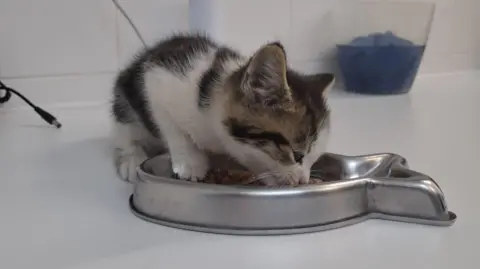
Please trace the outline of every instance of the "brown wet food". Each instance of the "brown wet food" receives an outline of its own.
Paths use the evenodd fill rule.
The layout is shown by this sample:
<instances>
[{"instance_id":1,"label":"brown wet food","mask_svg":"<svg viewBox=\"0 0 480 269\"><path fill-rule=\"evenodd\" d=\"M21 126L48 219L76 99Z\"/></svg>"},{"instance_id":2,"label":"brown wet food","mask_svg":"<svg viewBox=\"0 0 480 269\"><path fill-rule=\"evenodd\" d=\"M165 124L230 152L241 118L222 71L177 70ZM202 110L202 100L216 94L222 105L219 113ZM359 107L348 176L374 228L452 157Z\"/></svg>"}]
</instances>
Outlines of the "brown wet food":
<instances>
[{"instance_id":1,"label":"brown wet food","mask_svg":"<svg viewBox=\"0 0 480 269\"><path fill-rule=\"evenodd\" d=\"M224 185L235 185L266 186L262 182L258 180L254 180L254 175L250 172L242 170L237 170L215 169L210 169L204 179L204 183ZM323 182L319 179L312 178L309 184L315 184Z\"/></svg>"},{"instance_id":2,"label":"brown wet food","mask_svg":"<svg viewBox=\"0 0 480 269\"><path fill-rule=\"evenodd\" d=\"M216 184L227 185L245 185L253 180L253 174L247 171L239 170L214 169L213 169L210 169L204 179L204 183Z\"/></svg>"}]
</instances>

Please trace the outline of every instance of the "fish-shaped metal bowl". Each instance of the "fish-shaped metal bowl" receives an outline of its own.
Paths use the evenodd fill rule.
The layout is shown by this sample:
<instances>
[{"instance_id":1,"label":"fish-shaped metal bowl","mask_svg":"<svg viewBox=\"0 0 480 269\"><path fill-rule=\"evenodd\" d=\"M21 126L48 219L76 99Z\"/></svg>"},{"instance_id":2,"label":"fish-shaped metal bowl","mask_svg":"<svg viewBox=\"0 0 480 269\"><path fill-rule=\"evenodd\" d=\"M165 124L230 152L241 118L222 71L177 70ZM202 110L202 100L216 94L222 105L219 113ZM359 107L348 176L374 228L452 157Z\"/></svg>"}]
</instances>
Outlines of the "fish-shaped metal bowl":
<instances>
[{"instance_id":1,"label":"fish-shaped metal bowl","mask_svg":"<svg viewBox=\"0 0 480 269\"><path fill-rule=\"evenodd\" d=\"M162 225L178 228L205 232L242 235L272 235L314 232L351 225L372 218L439 226L450 226L456 221L456 215L448 210L443 192L434 180L427 176L409 169L405 158L398 155L389 153L358 156L348 156L326 153L312 167L312 177L329 178L329 181L317 184L277 188L254 186L229 186L190 182L171 178L172 173L170 159L167 154L154 157L141 164L138 169L138 180L135 184L135 189L130 199L130 206L134 214L143 219ZM224 157L216 160L212 159L212 163L228 167L229 163Z\"/></svg>"}]
</instances>

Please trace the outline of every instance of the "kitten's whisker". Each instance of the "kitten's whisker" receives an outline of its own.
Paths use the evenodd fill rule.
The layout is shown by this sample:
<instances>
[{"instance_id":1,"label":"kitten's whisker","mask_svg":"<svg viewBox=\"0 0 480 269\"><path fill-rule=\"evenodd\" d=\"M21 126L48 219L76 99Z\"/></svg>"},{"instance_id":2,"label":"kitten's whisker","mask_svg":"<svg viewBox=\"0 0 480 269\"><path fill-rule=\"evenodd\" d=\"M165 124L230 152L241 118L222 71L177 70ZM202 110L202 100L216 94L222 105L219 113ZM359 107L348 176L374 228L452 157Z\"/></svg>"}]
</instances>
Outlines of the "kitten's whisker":
<instances>
[{"instance_id":1,"label":"kitten's whisker","mask_svg":"<svg viewBox=\"0 0 480 269\"><path fill-rule=\"evenodd\" d=\"M268 177L273 177L278 176L283 174L285 173L277 172L265 172L267 173L262 173L255 176L253 177L257 179L262 179Z\"/></svg>"},{"instance_id":2,"label":"kitten's whisker","mask_svg":"<svg viewBox=\"0 0 480 269\"><path fill-rule=\"evenodd\" d=\"M291 172L266 172L255 176L252 179L245 181L249 183L246 184L248 184L260 181L265 179L271 177L276 181L280 181L280 185L276 185L281 187L286 185L287 183L292 186L295 181L294 179L295 175ZM269 184L268 188L270 188L277 187L274 185L270 186Z\"/></svg>"},{"instance_id":3,"label":"kitten's whisker","mask_svg":"<svg viewBox=\"0 0 480 269\"><path fill-rule=\"evenodd\" d=\"M252 177L252 178L247 180L242 183L245 184L249 184L254 183L266 178L270 177L274 177L276 175L281 173L270 172L266 172L268 173L263 173Z\"/></svg>"},{"instance_id":4,"label":"kitten's whisker","mask_svg":"<svg viewBox=\"0 0 480 269\"><path fill-rule=\"evenodd\" d=\"M327 173L327 171L326 170L314 169L316 170L311 170L311 172L318 172L323 173Z\"/></svg>"}]
</instances>

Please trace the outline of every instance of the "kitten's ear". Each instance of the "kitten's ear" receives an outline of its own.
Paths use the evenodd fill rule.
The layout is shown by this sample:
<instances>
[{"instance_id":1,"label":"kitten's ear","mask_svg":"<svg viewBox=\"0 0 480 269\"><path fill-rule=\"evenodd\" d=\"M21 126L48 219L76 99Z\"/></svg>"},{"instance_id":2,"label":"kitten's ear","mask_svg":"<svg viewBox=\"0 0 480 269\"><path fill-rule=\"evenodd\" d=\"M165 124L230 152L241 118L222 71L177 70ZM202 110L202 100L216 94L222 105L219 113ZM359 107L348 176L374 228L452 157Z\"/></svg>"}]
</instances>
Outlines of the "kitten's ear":
<instances>
[{"instance_id":1,"label":"kitten's ear","mask_svg":"<svg viewBox=\"0 0 480 269\"><path fill-rule=\"evenodd\" d=\"M309 86L310 92L311 97L315 100L318 101L323 101L327 96L327 95L331 90L335 82L335 78L334 74L328 73L320 73L322 74L309 75L305 77L306 80Z\"/></svg>"},{"instance_id":2,"label":"kitten's ear","mask_svg":"<svg viewBox=\"0 0 480 269\"><path fill-rule=\"evenodd\" d=\"M286 106L291 100L291 94L287 79L287 62L284 48L278 43L271 43L260 48L250 60L243 75L241 85L242 90L247 98L249 102L266 106Z\"/></svg>"}]
</instances>

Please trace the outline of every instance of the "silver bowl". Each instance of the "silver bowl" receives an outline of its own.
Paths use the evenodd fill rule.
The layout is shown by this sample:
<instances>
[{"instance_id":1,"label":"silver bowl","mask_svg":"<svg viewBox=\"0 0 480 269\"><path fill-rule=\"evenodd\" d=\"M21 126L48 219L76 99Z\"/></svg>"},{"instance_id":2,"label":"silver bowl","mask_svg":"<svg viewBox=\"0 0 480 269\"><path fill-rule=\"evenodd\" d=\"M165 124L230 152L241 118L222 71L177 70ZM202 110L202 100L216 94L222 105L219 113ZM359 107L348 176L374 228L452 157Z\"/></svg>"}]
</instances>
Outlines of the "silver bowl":
<instances>
[{"instance_id":1,"label":"silver bowl","mask_svg":"<svg viewBox=\"0 0 480 269\"><path fill-rule=\"evenodd\" d=\"M293 234L322 231L354 224L372 218L439 226L450 226L456 221L456 215L452 212L448 211L443 192L432 178L409 169L406 160L399 155L386 153L360 156L344 156L327 152L312 166L312 177L329 178L331 181L310 185L277 188L254 186L230 186L190 182L171 178L172 173L169 155L160 155L147 160L138 167L138 178L134 192L130 198L130 206L133 213L140 218L162 225L189 230L224 234L247 235L270 235ZM239 167L225 158L213 158L211 162L220 167Z\"/></svg>"}]
</instances>

